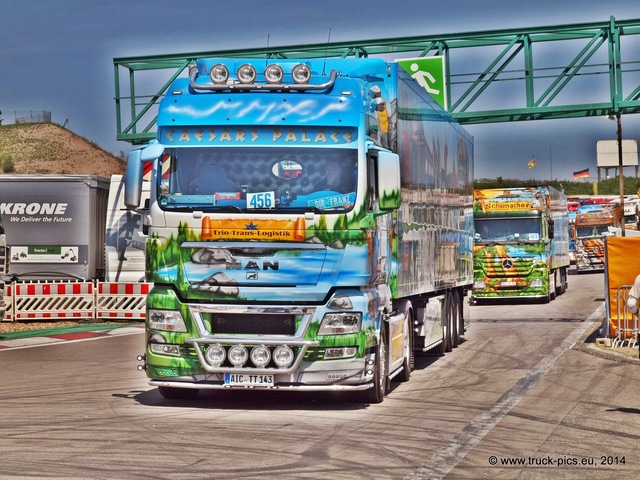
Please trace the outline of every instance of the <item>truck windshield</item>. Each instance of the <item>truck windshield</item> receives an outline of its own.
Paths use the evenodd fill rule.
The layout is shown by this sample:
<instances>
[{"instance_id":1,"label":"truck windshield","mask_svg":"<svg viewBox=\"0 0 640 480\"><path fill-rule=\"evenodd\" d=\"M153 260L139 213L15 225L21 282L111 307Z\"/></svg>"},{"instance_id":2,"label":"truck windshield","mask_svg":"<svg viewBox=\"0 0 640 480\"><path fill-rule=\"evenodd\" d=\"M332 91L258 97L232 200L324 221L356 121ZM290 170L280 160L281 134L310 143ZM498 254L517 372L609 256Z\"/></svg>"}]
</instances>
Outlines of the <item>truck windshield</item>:
<instances>
[{"instance_id":1,"label":"truck windshield","mask_svg":"<svg viewBox=\"0 0 640 480\"><path fill-rule=\"evenodd\" d=\"M353 149L277 147L258 148L231 147L227 148L198 147L194 148L167 148L162 160L162 174L159 179L158 200L163 209L194 209L210 211L248 211L267 209L278 210L341 211L350 210L355 205L357 178L357 150Z\"/></svg>"},{"instance_id":2,"label":"truck windshield","mask_svg":"<svg viewBox=\"0 0 640 480\"><path fill-rule=\"evenodd\" d=\"M501 219L477 219L474 221L475 229L475 243L507 242L511 241L518 242L524 241L531 242L538 242L541 238L541 222L540 218L505 218Z\"/></svg>"},{"instance_id":3,"label":"truck windshield","mask_svg":"<svg viewBox=\"0 0 640 480\"><path fill-rule=\"evenodd\" d=\"M576 237L579 238L597 237L608 236L612 236L608 229L609 225L590 225L586 226L576 226Z\"/></svg>"}]
</instances>

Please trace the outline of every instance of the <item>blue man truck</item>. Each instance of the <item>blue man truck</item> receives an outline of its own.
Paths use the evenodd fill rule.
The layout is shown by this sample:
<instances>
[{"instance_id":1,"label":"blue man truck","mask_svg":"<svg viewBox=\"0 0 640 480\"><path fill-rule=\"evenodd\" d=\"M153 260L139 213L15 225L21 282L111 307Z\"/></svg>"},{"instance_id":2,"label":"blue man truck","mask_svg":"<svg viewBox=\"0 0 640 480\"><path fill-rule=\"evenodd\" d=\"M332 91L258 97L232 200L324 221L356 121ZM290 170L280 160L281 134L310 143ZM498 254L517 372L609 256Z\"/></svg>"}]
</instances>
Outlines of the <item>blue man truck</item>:
<instances>
[{"instance_id":1,"label":"blue man truck","mask_svg":"<svg viewBox=\"0 0 640 480\"><path fill-rule=\"evenodd\" d=\"M432 350L443 353L457 346L469 323L469 293L473 282L472 235L473 138L395 63L377 59L272 60L219 58L199 60L186 77L176 79L159 105L157 140L130 152L127 163L125 205L139 206L143 162L153 162L149 211L147 221L146 277L154 285L147 298L146 352L138 358L150 382L166 398L192 398L202 389L262 389L359 392L358 398L370 403L382 402L392 379L409 380L416 353Z\"/></svg>"}]
</instances>

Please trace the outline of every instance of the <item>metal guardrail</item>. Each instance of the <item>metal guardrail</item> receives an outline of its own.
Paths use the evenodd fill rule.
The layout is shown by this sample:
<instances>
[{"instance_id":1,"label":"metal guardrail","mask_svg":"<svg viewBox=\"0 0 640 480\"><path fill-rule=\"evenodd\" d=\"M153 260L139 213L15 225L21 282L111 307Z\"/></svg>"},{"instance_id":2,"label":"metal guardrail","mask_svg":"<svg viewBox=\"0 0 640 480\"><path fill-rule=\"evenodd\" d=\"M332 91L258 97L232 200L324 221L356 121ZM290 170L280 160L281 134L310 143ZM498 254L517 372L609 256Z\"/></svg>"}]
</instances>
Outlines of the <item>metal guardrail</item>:
<instances>
[{"instance_id":1,"label":"metal guardrail","mask_svg":"<svg viewBox=\"0 0 640 480\"><path fill-rule=\"evenodd\" d=\"M630 348L636 348L638 344L638 332L639 322L638 315L630 311L627 305L631 285L622 285L617 288L616 296L617 310L617 317L618 325L616 331L616 336L612 342L612 348L618 348L626 346Z\"/></svg>"},{"instance_id":2,"label":"metal guardrail","mask_svg":"<svg viewBox=\"0 0 640 480\"><path fill-rule=\"evenodd\" d=\"M445 58L445 85L451 113L462 125L547 119L589 117L605 115L640 113L640 88L636 79L639 66L640 19L620 20L611 17L601 22L391 38L226 50L213 50L185 53L114 58L115 98L117 139L135 144L143 144L156 137L158 107L174 80L181 76L186 78L190 67L200 58L256 58L275 59L373 57L411 58L441 55ZM539 54L548 49L563 53L554 56L549 64L540 65ZM589 87L578 96L575 85L585 85ZM514 95L502 95L505 88L521 92ZM478 61L468 62L469 55L477 57ZM574 98L579 98L579 103L571 103Z\"/></svg>"}]
</instances>

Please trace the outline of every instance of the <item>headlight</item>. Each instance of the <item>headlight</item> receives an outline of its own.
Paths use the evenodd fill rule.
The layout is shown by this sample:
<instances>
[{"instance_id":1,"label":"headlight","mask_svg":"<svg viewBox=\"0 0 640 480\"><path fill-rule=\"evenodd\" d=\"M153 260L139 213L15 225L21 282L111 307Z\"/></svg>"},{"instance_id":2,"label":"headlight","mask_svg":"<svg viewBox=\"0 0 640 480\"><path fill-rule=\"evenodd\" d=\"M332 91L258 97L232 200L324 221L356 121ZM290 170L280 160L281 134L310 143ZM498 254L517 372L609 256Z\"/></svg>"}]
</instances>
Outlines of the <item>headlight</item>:
<instances>
[{"instance_id":1,"label":"headlight","mask_svg":"<svg viewBox=\"0 0 640 480\"><path fill-rule=\"evenodd\" d=\"M292 73L292 78L296 84L307 84L310 80L311 75L311 71L309 67L305 64L298 64L293 68Z\"/></svg>"},{"instance_id":2,"label":"headlight","mask_svg":"<svg viewBox=\"0 0 640 480\"><path fill-rule=\"evenodd\" d=\"M240 66L237 72L238 81L243 84L251 84L255 81L256 77L256 71L254 67L249 64L245 64Z\"/></svg>"},{"instance_id":3,"label":"headlight","mask_svg":"<svg viewBox=\"0 0 640 480\"><path fill-rule=\"evenodd\" d=\"M283 70L278 64L272 64L267 66L264 72L265 80L266 78L267 83L272 84L278 84L282 83L282 80L284 75Z\"/></svg>"},{"instance_id":4,"label":"headlight","mask_svg":"<svg viewBox=\"0 0 640 480\"><path fill-rule=\"evenodd\" d=\"M473 285L473 289L477 289L476 290L480 289L484 289L485 287L486 286L484 281L480 280L476 281L475 281Z\"/></svg>"},{"instance_id":5,"label":"headlight","mask_svg":"<svg viewBox=\"0 0 640 480\"><path fill-rule=\"evenodd\" d=\"M219 366L225 361L226 355L225 349L219 344L213 344L206 349L205 355L210 364L214 366Z\"/></svg>"},{"instance_id":6,"label":"headlight","mask_svg":"<svg viewBox=\"0 0 640 480\"><path fill-rule=\"evenodd\" d=\"M265 367L269 362L271 358L271 354L268 348L264 345L260 345L253 348L250 355L251 360L254 365L260 368Z\"/></svg>"},{"instance_id":7,"label":"headlight","mask_svg":"<svg viewBox=\"0 0 640 480\"><path fill-rule=\"evenodd\" d=\"M161 310L151 309L147 311L149 329L176 332L188 332L182 316L180 312L171 310Z\"/></svg>"},{"instance_id":8,"label":"headlight","mask_svg":"<svg viewBox=\"0 0 640 480\"><path fill-rule=\"evenodd\" d=\"M294 353L287 345L282 345L277 347L274 351L273 356L274 363L280 368L287 368L293 363L294 359Z\"/></svg>"},{"instance_id":9,"label":"headlight","mask_svg":"<svg viewBox=\"0 0 640 480\"><path fill-rule=\"evenodd\" d=\"M537 278L539 279L535 279L531 282L530 286L534 288L538 288L542 287L543 283L542 279L541 279Z\"/></svg>"},{"instance_id":10,"label":"headlight","mask_svg":"<svg viewBox=\"0 0 640 480\"><path fill-rule=\"evenodd\" d=\"M359 332L361 327L361 320L362 314L354 312L345 312L341 313L328 313L324 315L317 335L347 334Z\"/></svg>"},{"instance_id":11,"label":"headlight","mask_svg":"<svg viewBox=\"0 0 640 480\"><path fill-rule=\"evenodd\" d=\"M231 362L234 367L241 367L247 362L248 358L248 352L246 348L242 345L238 344L230 348L228 354L229 361Z\"/></svg>"},{"instance_id":12,"label":"headlight","mask_svg":"<svg viewBox=\"0 0 640 480\"><path fill-rule=\"evenodd\" d=\"M222 64L217 64L210 68L209 76L214 84L223 84L227 82L229 76L229 72L226 66Z\"/></svg>"}]
</instances>

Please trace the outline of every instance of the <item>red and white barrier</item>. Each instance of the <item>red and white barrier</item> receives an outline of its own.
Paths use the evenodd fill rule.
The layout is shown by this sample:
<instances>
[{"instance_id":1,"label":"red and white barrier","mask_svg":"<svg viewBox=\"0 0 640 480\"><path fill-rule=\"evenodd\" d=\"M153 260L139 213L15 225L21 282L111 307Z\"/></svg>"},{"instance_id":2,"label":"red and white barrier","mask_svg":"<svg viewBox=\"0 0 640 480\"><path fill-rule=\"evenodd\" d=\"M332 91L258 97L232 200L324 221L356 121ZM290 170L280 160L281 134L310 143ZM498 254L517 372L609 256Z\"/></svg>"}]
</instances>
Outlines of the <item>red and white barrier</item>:
<instances>
[{"instance_id":1,"label":"red and white barrier","mask_svg":"<svg viewBox=\"0 0 640 480\"><path fill-rule=\"evenodd\" d=\"M146 283L69 282L45 281L41 282L13 282L5 285L4 301L6 310L4 321L47 320L58 320L83 318L88 319L112 320L119 319L144 320L146 315L146 297L152 284Z\"/></svg>"},{"instance_id":2,"label":"red and white barrier","mask_svg":"<svg viewBox=\"0 0 640 480\"><path fill-rule=\"evenodd\" d=\"M57 319L94 318L94 284L90 282L32 282L28 283L13 283L13 314L15 320Z\"/></svg>"},{"instance_id":3,"label":"red and white barrier","mask_svg":"<svg viewBox=\"0 0 640 480\"><path fill-rule=\"evenodd\" d=\"M3 320L8 321L14 321L13 296L14 287L13 284L6 284L5 287L4 295L3 299L5 307L5 314Z\"/></svg>"},{"instance_id":4,"label":"red and white barrier","mask_svg":"<svg viewBox=\"0 0 640 480\"><path fill-rule=\"evenodd\" d=\"M96 307L96 318L101 319L112 319L119 318L139 320L144 320L146 315L146 298L151 287L151 283L115 283L99 282L97 286Z\"/></svg>"}]
</instances>

